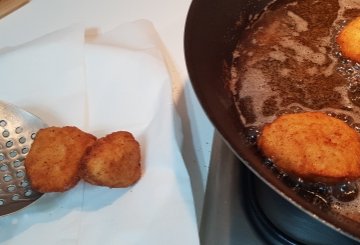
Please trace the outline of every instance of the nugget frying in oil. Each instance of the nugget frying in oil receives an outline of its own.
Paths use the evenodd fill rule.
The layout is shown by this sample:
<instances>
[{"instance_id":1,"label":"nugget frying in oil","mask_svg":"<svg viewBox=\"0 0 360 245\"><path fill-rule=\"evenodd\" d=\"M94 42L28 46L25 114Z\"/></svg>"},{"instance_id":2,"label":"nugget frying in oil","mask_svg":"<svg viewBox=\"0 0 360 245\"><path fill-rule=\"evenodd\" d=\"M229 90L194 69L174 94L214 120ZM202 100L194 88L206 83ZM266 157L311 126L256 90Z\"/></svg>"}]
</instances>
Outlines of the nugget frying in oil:
<instances>
[{"instance_id":1,"label":"nugget frying in oil","mask_svg":"<svg viewBox=\"0 0 360 245\"><path fill-rule=\"evenodd\" d=\"M258 141L258 145L264 154L271 159L280 168L289 173L311 180L328 182L332 182L347 179L355 179L360 177L360 138L358 133L344 122L340 120L320 112L305 112L303 113L282 115L271 123L264 126Z\"/></svg>"},{"instance_id":2,"label":"nugget frying in oil","mask_svg":"<svg viewBox=\"0 0 360 245\"><path fill-rule=\"evenodd\" d=\"M357 17L344 27L342 31L340 33L337 38L337 43L339 44L341 51L343 55L357 62L360 62L360 17Z\"/></svg>"},{"instance_id":3,"label":"nugget frying in oil","mask_svg":"<svg viewBox=\"0 0 360 245\"><path fill-rule=\"evenodd\" d=\"M82 161L82 178L89 183L102 186L113 187L127 187L138 181L141 175L141 168L140 161L141 157L139 144L135 139L131 133L124 131L117 131L97 140L84 157Z\"/></svg>"},{"instance_id":4,"label":"nugget frying in oil","mask_svg":"<svg viewBox=\"0 0 360 245\"><path fill-rule=\"evenodd\" d=\"M68 126L63 128L57 127L52 127L41 129L38 131L30 150L25 160L25 166L27 175L31 183L33 189L43 193L50 192L62 192L67 190L76 185L80 178L79 174L80 170L81 159L88 147L89 147L96 141L96 137L90 134L86 133L75 127Z\"/></svg>"}]
</instances>

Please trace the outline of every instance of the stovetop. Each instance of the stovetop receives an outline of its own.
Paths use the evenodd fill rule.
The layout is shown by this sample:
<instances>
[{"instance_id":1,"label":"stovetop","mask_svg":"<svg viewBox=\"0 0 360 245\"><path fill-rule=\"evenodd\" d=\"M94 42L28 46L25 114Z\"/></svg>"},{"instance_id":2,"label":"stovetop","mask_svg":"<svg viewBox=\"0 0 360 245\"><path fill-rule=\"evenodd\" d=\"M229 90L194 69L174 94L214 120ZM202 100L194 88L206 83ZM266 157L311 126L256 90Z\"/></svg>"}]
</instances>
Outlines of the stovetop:
<instances>
[{"instance_id":1,"label":"stovetop","mask_svg":"<svg viewBox=\"0 0 360 245\"><path fill-rule=\"evenodd\" d=\"M240 177L244 168L228 147L223 142L219 135L215 133L213 144L211 159L205 196L202 217L200 227L200 236L201 244L212 245L216 245L220 244L224 245L237 244L263 244L262 240L260 239L250 223L242 206L243 198L241 194Z\"/></svg>"},{"instance_id":2,"label":"stovetop","mask_svg":"<svg viewBox=\"0 0 360 245\"><path fill-rule=\"evenodd\" d=\"M278 194L265 184L250 171L231 151L223 141L220 135L216 132L214 138L209 172L200 227L200 236L201 244L208 245L261 244L325 244L329 245L334 244L359 244L353 240L324 225L293 205Z\"/></svg>"}]
</instances>

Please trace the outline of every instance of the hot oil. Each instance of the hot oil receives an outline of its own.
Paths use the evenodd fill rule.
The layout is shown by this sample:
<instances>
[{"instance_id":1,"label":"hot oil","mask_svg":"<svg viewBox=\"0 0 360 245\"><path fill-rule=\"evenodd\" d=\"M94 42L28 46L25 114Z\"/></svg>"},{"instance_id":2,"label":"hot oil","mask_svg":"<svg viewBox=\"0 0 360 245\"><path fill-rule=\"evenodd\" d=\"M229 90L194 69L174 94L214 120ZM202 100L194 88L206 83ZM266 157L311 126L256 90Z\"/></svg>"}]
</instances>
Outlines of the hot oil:
<instances>
[{"instance_id":1,"label":"hot oil","mask_svg":"<svg viewBox=\"0 0 360 245\"><path fill-rule=\"evenodd\" d=\"M240 119L247 129L249 143L256 144L256 139L263 125L272 121L280 115L287 113L295 113L305 111L323 111L346 122L360 133L360 65L343 57L336 43L336 36L348 21L356 16L360 16L360 2L356 0L303 0L291 2L287 1L282 5L280 0L274 3L247 28L243 39L239 43L233 54L233 64L229 86L234 96L234 100L239 112ZM283 179L292 189L311 202L323 209L329 208L360 222L360 198L358 194L358 189L360 182L351 182L345 181L336 185L328 185L320 183L308 183L288 175L279 170L268 158L263 161L278 177Z\"/></svg>"}]
</instances>

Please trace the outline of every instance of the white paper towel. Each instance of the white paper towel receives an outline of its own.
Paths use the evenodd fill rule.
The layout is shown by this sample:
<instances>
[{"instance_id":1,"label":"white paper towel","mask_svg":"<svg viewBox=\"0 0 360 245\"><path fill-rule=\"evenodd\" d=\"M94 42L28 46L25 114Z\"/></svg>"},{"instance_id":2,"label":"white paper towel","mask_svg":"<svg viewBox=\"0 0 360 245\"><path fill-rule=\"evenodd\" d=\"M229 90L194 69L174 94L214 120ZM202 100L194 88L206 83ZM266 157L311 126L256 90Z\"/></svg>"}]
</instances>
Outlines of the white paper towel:
<instances>
[{"instance_id":1,"label":"white paper towel","mask_svg":"<svg viewBox=\"0 0 360 245\"><path fill-rule=\"evenodd\" d=\"M122 25L108 33L99 33L93 29L84 39L84 30L78 27L62 30L21 46L4 50L0 54L0 99L18 105L37 115L50 125L74 125L99 137L118 130L127 130L132 132L140 143L142 152L143 175L139 182L130 188L110 188L94 186L81 182L74 188L64 193L54 193L46 194L32 205L16 213L0 218L0 243L5 244L39 243L44 244L199 244L194 207L189 178L176 139L179 129L174 127L175 112L171 97L171 81L161 54L158 37L150 22L144 20Z\"/></svg>"}]
</instances>

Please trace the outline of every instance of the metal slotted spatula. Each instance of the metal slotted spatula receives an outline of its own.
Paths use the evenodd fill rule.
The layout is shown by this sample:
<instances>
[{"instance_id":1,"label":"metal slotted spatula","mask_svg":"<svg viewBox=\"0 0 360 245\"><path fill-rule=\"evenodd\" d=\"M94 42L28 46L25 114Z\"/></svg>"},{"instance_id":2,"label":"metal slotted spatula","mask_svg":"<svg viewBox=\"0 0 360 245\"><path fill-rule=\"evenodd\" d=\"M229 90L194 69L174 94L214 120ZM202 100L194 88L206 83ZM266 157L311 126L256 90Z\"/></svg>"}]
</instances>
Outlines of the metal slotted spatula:
<instances>
[{"instance_id":1,"label":"metal slotted spatula","mask_svg":"<svg viewBox=\"0 0 360 245\"><path fill-rule=\"evenodd\" d=\"M24 164L24 160L30 149L32 143L38 130L47 126L38 117L22 109L10 104L0 101L0 216L14 212L27 206L39 198L42 194L31 189L31 186L27 178Z\"/></svg>"}]
</instances>

